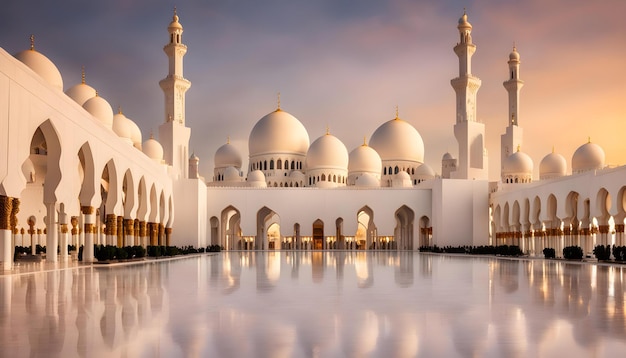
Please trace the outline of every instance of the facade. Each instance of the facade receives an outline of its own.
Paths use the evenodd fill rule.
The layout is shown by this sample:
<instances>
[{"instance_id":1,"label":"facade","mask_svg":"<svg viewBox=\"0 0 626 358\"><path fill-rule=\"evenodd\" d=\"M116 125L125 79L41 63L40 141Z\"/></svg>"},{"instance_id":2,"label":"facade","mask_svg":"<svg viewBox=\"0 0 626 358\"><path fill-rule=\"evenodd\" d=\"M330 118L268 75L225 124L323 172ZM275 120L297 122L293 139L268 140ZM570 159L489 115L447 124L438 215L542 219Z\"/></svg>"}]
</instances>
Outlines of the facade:
<instances>
[{"instance_id":1,"label":"facade","mask_svg":"<svg viewBox=\"0 0 626 358\"><path fill-rule=\"evenodd\" d=\"M593 142L581 147L572 160L572 175L567 176L565 158L553 152L541 161L540 181L532 181L532 160L521 151L522 133L519 120L520 56L515 47L508 60L510 78L503 84L509 94L509 124L501 142L502 177L500 182L488 183L484 124L477 121L477 92L482 82L471 73L471 59L477 48L471 37L472 26L464 13L457 24L460 40L453 49L459 60L459 76L450 81L456 95L456 118L453 131L459 145L459 160L448 153L443 154L441 176L424 163L424 144L418 130L398 116L382 123L360 147L350 150L329 131L311 142L307 130L297 118L280 107L262 117L250 131L247 169L242 167L242 155L228 142L216 151L213 177L207 182L198 173L200 158L188 152L191 129L185 126L185 94L192 84L183 75L183 58L187 49L182 40L183 29L176 12L167 28L168 36L164 51L169 60L168 74L159 84L164 93L164 122L159 126L158 137L142 141L140 128L119 109L118 114L85 80L64 90L63 78L53 63L36 50L32 39L31 48L13 56L0 49L0 222L0 259L5 270L12 268L13 246L47 246L49 261L69 261L68 245L85 246L83 261L94 261L93 244L204 246L218 244L228 250L331 249L379 249L412 250L431 245L474 245L506 243L521 244L526 251L537 253L542 246L582 242L588 250L597 230L601 235L600 242L610 242L609 231L615 231L621 243L624 229L623 185L626 168L604 169L604 152ZM59 247L59 255L49 254Z\"/></svg>"}]
</instances>

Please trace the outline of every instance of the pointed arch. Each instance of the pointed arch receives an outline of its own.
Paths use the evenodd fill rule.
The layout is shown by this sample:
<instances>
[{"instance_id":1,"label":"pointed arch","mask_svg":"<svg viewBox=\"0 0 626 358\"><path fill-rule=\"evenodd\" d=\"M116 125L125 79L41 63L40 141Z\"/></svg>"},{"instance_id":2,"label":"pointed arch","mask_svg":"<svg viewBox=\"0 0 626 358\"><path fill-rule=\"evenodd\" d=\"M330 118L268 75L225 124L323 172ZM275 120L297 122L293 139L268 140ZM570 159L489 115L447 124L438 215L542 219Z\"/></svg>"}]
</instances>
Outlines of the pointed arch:
<instances>
[{"instance_id":1,"label":"pointed arch","mask_svg":"<svg viewBox=\"0 0 626 358\"><path fill-rule=\"evenodd\" d=\"M356 215L357 223L357 231L355 235L356 248L366 250L373 246L373 243L376 242L377 236L377 230L376 226L374 222L374 212L369 206L365 205L357 211Z\"/></svg>"},{"instance_id":2,"label":"pointed arch","mask_svg":"<svg viewBox=\"0 0 626 358\"><path fill-rule=\"evenodd\" d=\"M221 217L221 228L219 245L227 250L231 250L235 249L237 244L240 244L241 238L241 230L240 226L241 220L240 210L230 204L229 206L222 210Z\"/></svg>"},{"instance_id":3,"label":"pointed arch","mask_svg":"<svg viewBox=\"0 0 626 358\"><path fill-rule=\"evenodd\" d=\"M404 205L396 211L394 215L396 220L396 227L394 231L394 241L396 242L397 248L405 250L413 250L413 234L414 218L415 216L414 211L405 205Z\"/></svg>"},{"instance_id":4,"label":"pointed arch","mask_svg":"<svg viewBox=\"0 0 626 358\"><path fill-rule=\"evenodd\" d=\"M325 240L324 231L324 222L320 219L319 218L314 221L312 225L313 238L313 246L312 248L316 250L321 250L325 248L324 245Z\"/></svg>"}]
</instances>

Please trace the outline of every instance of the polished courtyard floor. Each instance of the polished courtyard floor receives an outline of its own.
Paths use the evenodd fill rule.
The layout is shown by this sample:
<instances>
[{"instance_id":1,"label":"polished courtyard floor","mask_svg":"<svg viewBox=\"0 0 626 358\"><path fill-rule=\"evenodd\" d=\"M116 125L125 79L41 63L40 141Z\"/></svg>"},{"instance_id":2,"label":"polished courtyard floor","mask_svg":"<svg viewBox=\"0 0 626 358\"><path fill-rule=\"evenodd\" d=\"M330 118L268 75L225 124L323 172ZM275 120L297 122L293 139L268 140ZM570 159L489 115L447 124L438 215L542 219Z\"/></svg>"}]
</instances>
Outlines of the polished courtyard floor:
<instances>
[{"instance_id":1,"label":"polished courtyard floor","mask_svg":"<svg viewBox=\"0 0 626 358\"><path fill-rule=\"evenodd\" d=\"M74 264L31 264L17 267L12 274L0 276L0 357L397 357L613 357L626 351L626 273L623 267L540 260L512 260L478 257L462 257L401 252L337 252L232 252L129 265L81 266Z\"/></svg>"}]
</instances>

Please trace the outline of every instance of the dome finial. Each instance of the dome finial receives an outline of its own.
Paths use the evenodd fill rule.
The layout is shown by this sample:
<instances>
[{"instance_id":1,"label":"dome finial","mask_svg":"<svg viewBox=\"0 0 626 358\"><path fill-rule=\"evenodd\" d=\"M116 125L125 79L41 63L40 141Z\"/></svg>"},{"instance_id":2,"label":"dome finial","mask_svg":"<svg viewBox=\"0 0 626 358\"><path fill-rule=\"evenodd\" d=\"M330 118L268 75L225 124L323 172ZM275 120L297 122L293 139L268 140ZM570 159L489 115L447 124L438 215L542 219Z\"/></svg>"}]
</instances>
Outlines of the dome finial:
<instances>
[{"instance_id":1,"label":"dome finial","mask_svg":"<svg viewBox=\"0 0 626 358\"><path fill-rule=\"evenodd\" d=\"M330 135L329 125L327 123L326 128L326 135Z\"/></svg>"},{"instance_id":2,"label":"dome finial","mask_svg":"<svg viewBox=\"0 0 626 358\"><path fill-rule=\"evenodd\" d=\"M178 22L179 18L177 14L177 8L178 7L174 6L174 10L173 19L174 22Z\"/></svg>"},{"instance_id":3,"label":"dome finial","mask_svg":"<svg viewBox=\"0 0 626 358\"><path fill-rule=\"evenodd\" d=\"M281 106L280 91L278 91L277 94L277 107L276 111L280 111L281 110Z\"/></svg>"},{"instance_id":4,"label":"dome finial","mask_svg":"<svg viewBox=\"0 0 626 358\"><path fill-rule=\"evenodd\" d=\"M84 64L81 68L81 83L84 84L86 83L85 78L85 69Z\"/></svg>"},{"instance_id":5,"label":"dome finial","mask_svg":"<svg viewBox=\"0 0 626 358\"><path fill-rule=\"evenodd\" d=\"M30 40L30 50L34 50L34 46L35 38L34 34L31 34L29 38Z\"/></svg>"},{"instance_id":6,"label":"dome finial","mask_svg":"<svg viewBox=\"0 0 626 358\"><path fill-rule=\"evenodd\" d=\"M395 119L398 120L399 118L399 109L397 104L395 107Z\"/></svg>"},{"instance_id":7,"label":"dome finial","mask_svg":"<svg viewBox=\"0 0 626 358\"><path fill-rule=\"evenodd\" d=\"M367 146L366 136L363 137L363 142L362 146Z\"/></svg>"},{"instance_id":8,"label":"dome finial","mask_svg":"<svg viewBox=\"0 0 626 358\"><path fill-rule=\"evenodd\" d=\"M123 114L122 109L122 108L119 104L118 106L118 114Z\"/></svg>"},{"instance_id":9,"label":"dome finial","mask_svg":"<svg viewBox=\"0 0 626 358\"><path fill-rule=\"evenodd\" d=\"M227 144L230 144L230 136L227 136Z\"/></svg>"},{"instance_id":10,"label":"dome finial","mask_svg":"<svg viewBox=\"0 0 626 358\"><path fill-rule=\"evenodd\" d=\"M521 145L518 144L517 148L517 152L520 152L521 148Z\"/></svg>"},{"instance_id":11,"label":"dome finial","mask_svg":"<svg viewBox=\"0 0 626 358\"><path fill-rule=\"evenodd\" d=\"M588 138L588 143L591 143L591 139L589 135Z\"/></svg>"},{"instance_id":12,"label":"dome finial","mask_svg":"<svg viewBox=\"0 0 626 358\"><path fill-rule=\"evenodd\" d=\"M555 147L553 144L552 148L552 152L554 155L555 151Z\"/></svg>"}]
</instances>

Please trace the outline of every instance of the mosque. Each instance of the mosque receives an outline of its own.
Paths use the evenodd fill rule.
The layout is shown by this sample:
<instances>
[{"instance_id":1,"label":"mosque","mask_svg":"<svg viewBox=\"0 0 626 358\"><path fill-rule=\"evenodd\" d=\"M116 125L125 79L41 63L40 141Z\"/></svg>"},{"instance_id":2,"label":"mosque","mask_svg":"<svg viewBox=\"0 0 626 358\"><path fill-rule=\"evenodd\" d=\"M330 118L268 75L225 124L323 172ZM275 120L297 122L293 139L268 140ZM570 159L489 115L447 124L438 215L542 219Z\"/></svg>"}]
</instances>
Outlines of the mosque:
<instances>
[{"instance_id":1,"label":"mosque","mask_svg":"<svg viewBox=\"0 0 626 358\"><path fill-rule=\"evenodd\" d=\"M520 56L515 47L508 60L509 79L503 83L509 95L509 121L501 146L501 181L488 182L484 124L477 120L477 93L482 81L471 72L471 59L476 50L471 34L472 28L465 13L458 21L459 42L453 47L459 61L459 75L450 82L456 94L456 118L453 128L458 144L458 157L444 153L440 175L424 163L424 144L417 129L397 115L381 124L363 144L351 150L329 132L311 142L307 130L296 117L281 108L279 99L276 109L262 117L251 130L248 143L248 168L243 168L242 154L228 141L215 152L213 178L207 181L199 175L199 158L189 152L191 129L185 125L185 94L192 84L183 74L183 58L187 49L182 40L183 28L175 11L168 28L164 51L170 61L167 76L158 83L164 93L164 116L156 137L143 140L140 128L118 108L117 112L84 80L64 90L63 78L53 62L37 51L32 36L30 48L11 56L0 47L0 207L0 257L5 271L13 268L13 246L46 246L48 261L74 260L75 252L68 252L68 245L84 246L83 261L94 262L93 244L204 246L217 244L228 250L416 250L421 246L515 244L531 254L539 254L542 248L577 244L589 251L594 243L623 243L626 167L605 168L603 151L596 143L586 143L574 153L570 176L563 156L551 152L541 161L539 181L532 181L533 161L521 149L523 137L517 110L523 81L519 78Z\"/></svg>"}]
</instances>

